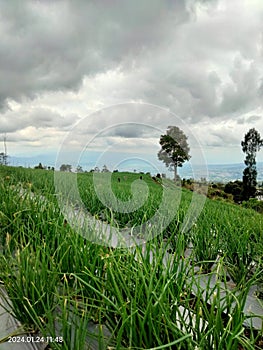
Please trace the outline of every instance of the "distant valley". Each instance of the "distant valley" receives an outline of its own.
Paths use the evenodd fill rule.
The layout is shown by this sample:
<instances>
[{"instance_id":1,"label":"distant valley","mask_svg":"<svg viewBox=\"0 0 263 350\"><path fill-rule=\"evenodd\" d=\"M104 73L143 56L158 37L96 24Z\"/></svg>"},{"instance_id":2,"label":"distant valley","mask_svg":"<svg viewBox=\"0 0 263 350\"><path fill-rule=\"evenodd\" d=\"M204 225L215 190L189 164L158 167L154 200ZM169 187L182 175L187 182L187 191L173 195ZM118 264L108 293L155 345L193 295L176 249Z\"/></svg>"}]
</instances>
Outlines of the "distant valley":
<instances>
[{"instance_id":1,"label":"distant valley","mask_svg":"<svg viewBox=\"0 0 263 350\"><path fill-rule=\"evenodd\" d=\"M199 179L204 176L208 181L225 182L237 180L242 180L242 174L245 166L243 163L229 164L208 164L207 167L195 165L193 168L190 163L185 163L183 167L178 169L179 175L183 178L192 178ZM49 156L45 155L30 157L9 157L9 164L13 166L33 167L40 162L45 165L54 166L56 157ZM263 181L263 162L257 162L257 168L258 174L257 178L258 182ZM83 169L88 170L92 168L91 164L87 165L83 164ZM167 175L172 178L173 174L170 172L166 171ZM137 171L142 171L146 172L150 170L146 169L137 169Z\"/></svg>"},{"instance_id":2,"label":"distant valley","mask_svg":"<svg viewBox=\"0 0 263 350\"><path fill-rule=\"evenodd\" d=\"M235 164L208 164L207 167L208 172L208 176L207 180L210 181L225 182L237 180L242 180L243 172L245 165L242 163L237 163ZM180 170L180 175L183 179L183 177L187 178L191 175L191 170L186 163ZM257 179L258 182L263 181L263 162L259 162L257 165L257 170L258 174ZM195 178L205 177L202 168L197 165L195 168Z\"/></svg>"}]
</instances>

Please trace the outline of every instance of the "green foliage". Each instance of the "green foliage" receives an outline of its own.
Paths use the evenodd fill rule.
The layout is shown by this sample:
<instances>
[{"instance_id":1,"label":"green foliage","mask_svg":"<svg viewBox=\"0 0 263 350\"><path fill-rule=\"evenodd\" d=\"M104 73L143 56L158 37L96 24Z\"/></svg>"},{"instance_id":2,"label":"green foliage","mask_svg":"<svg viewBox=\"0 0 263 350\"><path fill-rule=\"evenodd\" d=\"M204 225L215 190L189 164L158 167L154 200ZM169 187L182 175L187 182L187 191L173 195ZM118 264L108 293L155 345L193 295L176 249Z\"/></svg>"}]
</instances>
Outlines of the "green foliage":
<instances>
[{"instance_id":1,"label":"green foliage","mask_svg":"<svg viewBox=\"0 0 263 350\"><path fill-rule=\"evenodd\" d=\"M174 214L174 218L162 234L167 237L167 242L155 238L143 245L128 249L113 249L94 244L78 234L65 221L56 201L52 173L41 170L36 170L0 167L0 198L2 205L0 211L1 263L0 276L10 299L9 306L14 316L30 329L38 330L45 336L61 336L64 340L63 344L53 342L48 345L53 349L85 349L88 336L90 348L94 343L101 349L220 349L257 349L262 332L255 333L251 326L244 330L244 322L250 318L244 312L245 301L251 285L262 267L263 227L263 216L250 210L227 203L207 199L203 210L189 231L182 233L182 226L194 194L186 189L181 189L169 182L176 198L181 192L180 205ZM129 213L107 212L108 208L100 202L95 190L92 173L82 174L63 173L63 179L67 180L73 176L77 176L80 192L87 208L95 217L105 214L104 220L117 225L137 225L149 219L160 205L164 188L155 182L146 174L142 176L150 191L143 207ZM141 174L117 173L112 175L111 186L117 198L124 200L132 199L132 184ZM227 289L227 276L229 272L237 285L231 290ZM192 246L190 256L184 257L190 242ZM216 282L210 287L211 282L216 275ZM108 174L102 172L100 181ZM166 253L172 246L173 254ZM91 334L91 324L96 331ZM207 282L204 287L203 276Z\"/></svg>"},{"instance_id":2,"label":"green foliage","mask_svg":"<svg viewBox=\"0 0 263 350\"><path fill-rule=\"evenodd\" d=\"M238 203L242 201L243 189L243 182L237 180L233 182L231 181L226 184L224 188L224 192L233 195L233 198L236 203Z\"/></svg>"},{"instance_id":3,"label":"green foliage","mask_svg":"<svg viewBox=\"0 0 263 350\"><path fill-rule=\"evenodd\" d=\"M12 302L9 306L13 311L14 314L23 325L30 330L39 328L39 322L45 322L47 308L53 309L54 305L55 288L58 282L58 275L54 268L54 266L50 260L50 251L45 250L42 246L37 246L36 250L32 245L28 245L23 246L19 246L13 258L11 253L1 257L0 265L1 269L1 278L4 283L8 295Z\"/></svg>"},{"instance_id":4,"label":"green foliage","mask_svg":"<svg viewBox=\"0 0 263 350\"><path fill-rule=\"evenodd\" d=\"M242 204L242 206L245 208L253 209L260 213L263 213L263 201L260 201L255 198L251 198L247 201L243 201Z\"/></svg>"},{"instance_id":5,"label":"green foliage","mask_svg":"<svg viewBox=\"0 0 263 350\"><path fill-rule=\"evenodd\" d=\"M0 165L7 165L8 163L8 157L4 152L0 152Z\"/></svg>"},{"instance_id":6,"label":"green foliage","mask_svg":"<svg viewBox=\"0 0 263 350\"><path fill-rule=\"evenodd\" d=\"M243 176L243 191L242 195L244 200L255 197L257 180L256 159L256 152L258 152L263 145L263 139L261 139L259 132L253 128L245 134L244 141L241 142L242 150L246 154L245 163L247 167L244 169Z\"/></svg>"},{"instance_id":7,"label":"green foliage","mask_svg":"<svg viewBox=\"0 0 263 350\"><path fill-rule=\"evenodd\" d=\"M190 158L189 152L190 150L189 146L187 142L187 138L181 129L175 126L169 126L167 130L165 135L161 135L160 140L161 149L158 153L159 160L163 161L170 170L174 170L174 181L177 177L177 168L182 166L184 162L189 160Z\"/></svg>"},{"instance_id":8,"label":"green foliage","mask_svg":"<svg viewBox=\"0 0 263 350\"><path fill-rule=\"evenodd\" d=\"M71 172L72 170L72 165L68 164L62 164L60 167L60 171L67 172Z\"/></svg>"}]
</instances>

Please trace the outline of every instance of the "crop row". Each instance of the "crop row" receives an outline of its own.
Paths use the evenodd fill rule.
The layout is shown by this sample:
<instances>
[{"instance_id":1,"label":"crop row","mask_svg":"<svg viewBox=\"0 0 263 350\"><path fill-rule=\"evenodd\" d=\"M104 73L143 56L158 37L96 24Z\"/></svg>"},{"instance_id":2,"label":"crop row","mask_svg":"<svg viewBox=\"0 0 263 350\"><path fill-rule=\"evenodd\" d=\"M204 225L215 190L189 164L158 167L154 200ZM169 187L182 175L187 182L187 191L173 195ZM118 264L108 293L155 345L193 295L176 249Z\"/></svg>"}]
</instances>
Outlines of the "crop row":
<instances>
[{"instance_id":1,"label":"crop row","mask_svg":"<svg viewBox=\"0 0 263 350\"><path fill-rule=\"evenodd\" d=\"M244 325L251 318L244 311L245 302L252 285L260 284L263 246L262 229L262 216L254 212L228 204L207 200L201 213L195 217L189 230L183 232L182 227L193 197L192 193L172 187L176 198L180 198L180 205L173 218L164 231L146 244L132 249L115 249L94 244L75 232L65 219L58 204L52 172L2 168L0 225L1 235L0 276L8 295L11 311L28 332L40 331L44 336L63 336L63 343L50 343L53 349L84 349L96 341L99 348L125 349L129 348L144 349L250 349L261 348L262 333ZM83 174L78 179L81 198L88 210L99 218L123 227L138 225L148 220L161 205L163 190L162 186L152 182L151 178L144 178L149 188L149 196L143 208L123 214L111 210L102 204L90 175ZM139 177L135 174L126 174L118 181L119 174L111 179L113 192L122 202L132 200L132 182ZM197 272L206 274L208 279L217 276L215 283L204 292L195 276ZM235 283L229 289L229 275ZM186 258L185 251L190 247L190 253ZM96 332L91 332L92 324ZM168 247L171 253L167 254Z\"/></svg>"}]
</instances>

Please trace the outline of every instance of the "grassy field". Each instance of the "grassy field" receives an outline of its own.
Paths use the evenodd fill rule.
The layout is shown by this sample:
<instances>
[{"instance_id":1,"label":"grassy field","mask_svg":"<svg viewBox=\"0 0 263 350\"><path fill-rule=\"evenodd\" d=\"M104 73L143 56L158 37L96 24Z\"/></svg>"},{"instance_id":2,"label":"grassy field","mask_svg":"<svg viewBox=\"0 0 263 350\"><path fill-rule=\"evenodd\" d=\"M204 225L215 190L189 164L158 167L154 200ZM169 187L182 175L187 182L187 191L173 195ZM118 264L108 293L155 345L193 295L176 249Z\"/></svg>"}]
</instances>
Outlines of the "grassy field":
<instances>
[{"instance_id":1,"label":"grassy field","mask_svg":"<svg viewBox=\"0 0 263 350\"><path fill-rule=\"evenodd\" d=\"M115 249L93 243L77 233L66 220L57 201L58 197L53 171L0 167L0 242L1 246L0 265L0 276L11 302L10 306L13 314L29 333L40 331L43 336L62 337L64 342L56 341L49 344L52 349L84 349L89 347L85 342L92 325L96 328L99 349L262 349L262 331L243 325L251 319L244 311L245 301L252 285L262 286L263 230L263 216L252 210L242 208L232 204L211 200L179 187L168 181L161 184L154 182L150 176L137 174L125 173L100 174L95 181L91 173L75 175L68 173L62 175L65 186L77 176L79 195L86 209L95 217L119 228L132 228L149 222L158 210L165 216L171 216L172 207L172 219L165 222L162 232L156 232L156 236L145 244L132 249ZM205 275L208 281L217 276L213 285L204 292L196 277ZM72 205L79 205L74 192L65 191L63 200L69 200ZM172 205L168 207L163 205L166 190ZM197 209L190 211L194 199ZM134 182L141 191L136 193ZM263 297L260 288L258 297ZM186 256L184 250L190 247ZM162 262L166 258L166 267ZM186 226L187 220L192 222Z\"/></svg>"}]
</instances>

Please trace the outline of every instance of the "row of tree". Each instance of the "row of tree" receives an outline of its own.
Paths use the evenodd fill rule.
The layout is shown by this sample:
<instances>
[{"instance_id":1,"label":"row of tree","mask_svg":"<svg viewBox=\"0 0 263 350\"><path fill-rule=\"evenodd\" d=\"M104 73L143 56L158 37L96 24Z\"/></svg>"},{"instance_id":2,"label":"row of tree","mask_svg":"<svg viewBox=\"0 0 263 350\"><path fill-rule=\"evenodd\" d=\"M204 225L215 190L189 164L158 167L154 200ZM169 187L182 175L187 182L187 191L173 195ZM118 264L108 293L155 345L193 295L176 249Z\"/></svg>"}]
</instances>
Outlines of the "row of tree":
<instances>
[{"instance_id":1,"label":"row of tree","mask_svg":"<svg viewBox=\"0 0 263 350\"><path fill-rule=\"evenodd\" d=\"M37 166L34 167L34 169L50 170L54 171L56 169L54 167L42 165L41 161Z\"/></svg>"},{"instance_id":2,"label":"row of tree","mask_svg":"<svg viewBox=\"0 0 263 350\"><path fill-rule=\"evenodd\" d=\"M72 165L68 164L62 164L60 167L60 171L65 172L72 172ZM101 170L97 166L93 169L90 170L90 172L109 172L109 170L106 165L104 165ZM77 174L78 173L82 173L87 172L83 170L82 166L78 165L76 169Z\"/></svg>"},{"instance_id":3,"label":"row of tree","mask_svg":"<svg viewBox=\"0 0 263 350\"><path fill-rule=\"evenodd\" d=\"M256 159L256 155L263 145L263 140L258 132L255 128L251 128L245 135L244 139L241 143L242 149L246 156L244 162L246 166L243 172L243 182L237 181L233 183L233 187L231 182L228 191L232 191L232 186L234 192L241 192L237 188L243 188L240 196L242 200L247 200L250 198L254 198L256 194L257 178ZM179 178L177 171L178 167L182 167L183 163L190 160L190 148L187 141L187 137L181 129L176 126L169 126L165 134L160 136L160 142L161 148L158 154L159 160L163 161L166 166L167 167L174 172L174 179L176 182ZM0 164L7 165L6 138L4 138L5 152L0 152ZM72 166L69 164L62 164L60 167L60 171L72 172ZM39 169L48 169L40 163L34 168ZM81 166L79 164L76 170L79 173L84 172ZM101 172L109 172L108 167L104 165ZM95 167L91 172L100 172L99 167ZM54 167L47 167L51 170L54 170Z\"/></svg>"}]
</instances>

